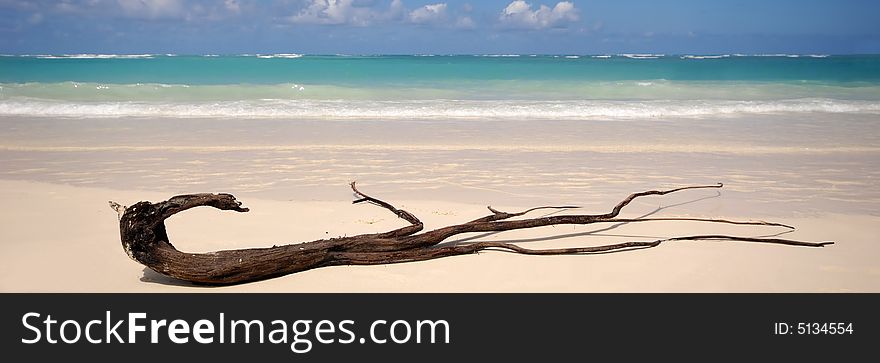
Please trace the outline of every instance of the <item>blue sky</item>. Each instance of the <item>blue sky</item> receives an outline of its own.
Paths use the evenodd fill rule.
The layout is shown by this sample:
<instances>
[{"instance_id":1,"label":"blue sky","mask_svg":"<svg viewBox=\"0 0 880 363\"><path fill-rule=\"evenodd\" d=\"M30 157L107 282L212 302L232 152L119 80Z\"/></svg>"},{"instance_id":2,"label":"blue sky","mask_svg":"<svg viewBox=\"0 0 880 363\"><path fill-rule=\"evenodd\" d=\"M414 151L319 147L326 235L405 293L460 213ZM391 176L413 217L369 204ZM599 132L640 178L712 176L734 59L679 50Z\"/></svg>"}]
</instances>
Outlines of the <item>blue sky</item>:
<instances>
[{"instance_id":1,"label":"blue sky","mask_svg":"<svg viewBox=\"0 0 880 363\"><path fill-rule=\"evenodd\" d=\"M657 53L713 54L718 53L880 53L880 1L864 0L743 0L739 1L681 0L575 0L569 1L535 0L446 1L390 0L217 0L106 0L32 1L0 0L0 54L121 53L231 54L252 53L367 54L537 53L552 54Z\"/></svg>"}]
</instances>

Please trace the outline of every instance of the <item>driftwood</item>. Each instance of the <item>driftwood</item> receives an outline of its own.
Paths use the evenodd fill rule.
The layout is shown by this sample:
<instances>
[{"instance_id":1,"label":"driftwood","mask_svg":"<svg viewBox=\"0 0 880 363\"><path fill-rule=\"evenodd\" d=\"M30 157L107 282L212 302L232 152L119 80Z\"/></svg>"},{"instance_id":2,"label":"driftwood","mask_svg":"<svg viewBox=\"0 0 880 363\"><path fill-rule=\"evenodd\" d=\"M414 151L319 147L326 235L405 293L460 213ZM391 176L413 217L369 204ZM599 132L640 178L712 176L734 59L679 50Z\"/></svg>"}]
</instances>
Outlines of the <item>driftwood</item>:
<instances>
[{"instance_id":1,"label":"driftwood","mask_svg":"<svg viewBox=\"0 0 880 363\"><path fill-rule=\"evenodd\" d=\"M834 242L807 242L776 238L743 237L723 235L695 235L674 237L651 241L637 241L585 247L549 249L529 249L511 243L493 242L479 242L449 245L440 243L455 235L476 232L496 232L565 224L630 223L656 221L695 221L741 225L759 225L795 229L788 225L759 221L734 221L718 219L686 218L618 218L620 211L636 198L651 195L662 195L689 189L721 188L723 184L685 187L661 191L655 190L631 194L616 205L609 213L593 215L558 215L529 219L511 219L536 210L578 208L571 206L542 206L515 213L502 212L489 207L492 214L469 222L440 228L422 233L423 223L413 214L360 192L353 182L351 187L358 199L352 203L371 203L389 210L408 222L408 226L387 232L335 238L264 248L226 250L208 253L188 253L177 250L170 242L163 221L175 214L194 207L205 206L240 212L248 212L232 194L202 194L180 195L158 203L140 202L129 207L110 202L112 208L120 214L119 220L122 246L131 258L159 273L179 279L203 284L222 285L243 283L271 278L320 267L339 265L375 265L425 260L472 253L489 249L498 249L521 254L536 255L563 255L586 254L656 247L667 241L736 241L811 247L822 247Z\"/></svg>"}]
</instances>

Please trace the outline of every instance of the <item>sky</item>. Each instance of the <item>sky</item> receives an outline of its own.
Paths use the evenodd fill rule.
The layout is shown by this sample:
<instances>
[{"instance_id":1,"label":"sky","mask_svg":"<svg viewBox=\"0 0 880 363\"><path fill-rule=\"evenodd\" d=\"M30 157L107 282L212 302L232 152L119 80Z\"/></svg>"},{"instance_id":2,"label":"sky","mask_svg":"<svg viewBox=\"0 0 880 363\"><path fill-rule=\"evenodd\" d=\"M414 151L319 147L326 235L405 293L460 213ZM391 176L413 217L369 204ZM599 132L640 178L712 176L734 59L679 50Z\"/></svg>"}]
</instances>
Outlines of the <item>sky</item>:
<instances>
[{"instance_id":1,"label":"sky","mask_svg":"<svg viewBox=\"0 0 880 363\"><path fill-rule=\"evenodd\" d=\"M95 0L35 1L0 0L0 54L65 54L88 53L123 54L239 54L262 53L345 54L603 54L630 53L699 54L742 53L857 54L880 53L880 0L581 0L561 1L549 0L430 0Z\"/></svg>"}]
</instances>

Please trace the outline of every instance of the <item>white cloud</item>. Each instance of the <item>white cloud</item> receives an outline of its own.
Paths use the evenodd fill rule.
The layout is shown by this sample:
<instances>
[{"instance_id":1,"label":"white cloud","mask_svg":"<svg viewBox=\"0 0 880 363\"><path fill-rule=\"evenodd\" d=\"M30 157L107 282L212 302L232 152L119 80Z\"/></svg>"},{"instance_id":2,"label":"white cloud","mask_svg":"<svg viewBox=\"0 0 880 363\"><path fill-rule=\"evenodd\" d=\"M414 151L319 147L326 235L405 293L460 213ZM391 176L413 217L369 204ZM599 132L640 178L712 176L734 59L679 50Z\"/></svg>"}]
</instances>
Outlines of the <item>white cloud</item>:
<instances>
[{"instance_id":1,"label":"white cloud","mask_svg":"<svg viewBox=\"0 0 880 363\"><path fill-rule=\"evenodd\" d=\"M464 29L470 29L475 27L475 22L468 16L462 16L450 11L447 3L437 3L424 5L412 10L406 8L402 0L392 0L387 8L370 1L348 0L309 0L308 5L295 14L287 18L289 22L300 24L349 25L360 26L368 26L376 23L391 22L401 22Z\"/></svg>"},{"instance_id":2,"label":"white cloud","mask_svg":"<svg viewBox=\"0 0 880 363\"><path fill-rule=\"evenodd\" d=\"M12 8L21 11L33 11L39 9L39 4L31 1L17 0L0 0L0 8Z\"/></svg>"},{"instance_id":3,"label":"white cloud","mask_svg":"<svg viewBox=\"0 0 880 363\"><path fill-rule=\"evenodd\" d=\"M62 0L62 1L56 4L55 7L56 10L63 13L72 13L77 12L79 11L79 7L68 0Z\"/></svg>"},{"instance_id":4,"label":"white cloud","mask_svg":"<svg viewBox=\"0 0 880 363\"><path fill-rule=\"evenodd\" d=\"M444 20L446 17L447 3L438 3L436 4L431 4L423 6L412 11L408 15L408 20L413 23L421 24L426 23L435 23Z\"/></svg>"},{"instance_id":5,"label":"white cloud","mask_svg":"<svg viewBox=\"0 0 880 363\"><path fill-rule=\"evenodd\" d=\"M499 20L503 25L516 28L535 29L539 29L564 26L565 23L579 20L579 11L572 2L566 1L558 2L552 9L544 4L540 5L537 10L533 10L531 4L521 0L517 0L512 2L500 13Z\"/></svg>"},{"instance_id":6,"label":"white cloud","mask_svg":"<svg viewBox=\"0 0 880 363\"><path fill-rule=\"evenodd\" d=\"M351 5L351 1L341 0L343 1L329 0L314 0L311 5L303 9L297 14L291 17L291 22L297 23L339 24L345 22L345 14Z\"/></svg>"},{"instance_id":7,"label":"white cloud","mask_svg":"<svg viewBox=\"0 0 880 363\"><path fill-rule=\"evenodd\" d=\"M185 16L185 10L181 0L116 0L125 15L138 18L179 18Z\"/></svg>"},{"instance_id":8,"label":"white cloud","mask_svg":"<svg viewBox=\"0 0 880 363\"><path fill-rule=\"evenodd\" d=\"M402 5L400 1L393 1L388 12L381 12L367 6L359 6L355 4L353 0L312 0L311 4L289 19L292 23L317 24L347 24L359 26L366 26L376 21L383 20L392 16L395 11L401 11Z\"/></svg>"},{"instance_id":9,"label":"white cloud","mask_svg":"<svg viewBox=\"0 0 880 363\"><path fill-rule=\"evenodd\" d=\"M392 0L389 9L389 18L394 19L400 19L404 15L406 10L401 0Z\"/></svg>"},{"instance_id":10,"label":"white cloud","mask_svg":"<svg viewBox=\"0 0 880 363\"><path fill-rule=\"evenodd\" d=\"M224 6L228 11L232 13L236 13L236 14L241 12L240 3L236 0L225 0L224 2Z\"/></svg>"},{"instance_id":11,"label":"white cloud","mask_svg":"<svg viewBox=\"0 0 880 363\"><path fill-rule=\"evenodd\" d=\"M88 16L93 16L100 14L115 17L141 19L189 19L192 15L193 10L198 10L202 5L185 0L61 0L53 5L51 10L61 13ZM238 0L226 0L234 2Z\"/></svg>"}]
</instances>

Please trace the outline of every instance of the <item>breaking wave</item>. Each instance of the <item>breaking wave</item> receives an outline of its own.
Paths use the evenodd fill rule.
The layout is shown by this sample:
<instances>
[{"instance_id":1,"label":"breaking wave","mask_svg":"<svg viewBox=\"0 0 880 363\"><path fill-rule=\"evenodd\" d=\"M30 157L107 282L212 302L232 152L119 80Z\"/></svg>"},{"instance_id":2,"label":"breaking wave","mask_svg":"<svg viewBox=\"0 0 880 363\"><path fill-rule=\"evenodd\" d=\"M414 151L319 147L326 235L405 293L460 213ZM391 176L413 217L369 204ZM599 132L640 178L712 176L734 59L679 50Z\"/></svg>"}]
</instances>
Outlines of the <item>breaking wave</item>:
<instances>
[{"instance_id":1,"label":"breaking wave","mask_svg":"<svg viewBox=\"0 0 880 363\"><path fill-rule=\"evenodd\" d=\"M557 119L578 120L655 119L729 117L755 114L806 113L857 113L880 114L880 102L869 101L814 98L767 101L683 100L658 100L636 101L601 100L559 101L485 100L409 100L387 101L363 100L303 100L275 99L199 102L78 102L32 99L8 99L0 101L0 116L96 118L144 117L197 118L294 119L378 119L382 120L505 119Z\"/></svg>"}]
</instances>

